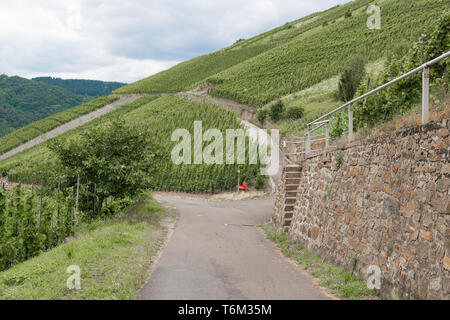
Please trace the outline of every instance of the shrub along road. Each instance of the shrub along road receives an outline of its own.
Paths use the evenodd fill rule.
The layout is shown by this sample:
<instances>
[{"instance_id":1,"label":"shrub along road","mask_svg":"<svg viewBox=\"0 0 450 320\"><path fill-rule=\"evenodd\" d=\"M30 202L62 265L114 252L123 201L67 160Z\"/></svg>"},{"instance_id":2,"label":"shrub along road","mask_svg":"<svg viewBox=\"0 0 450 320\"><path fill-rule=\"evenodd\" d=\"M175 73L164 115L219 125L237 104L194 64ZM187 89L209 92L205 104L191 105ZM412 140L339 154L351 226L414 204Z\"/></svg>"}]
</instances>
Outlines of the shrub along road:
<instances>
[{"instance_id":1,"label":"shrub along road","mask_svg":"<svg viewBox=\"0 0 450 320\"><path fill-rule=\"evenodd\" d=\"M270 220L273 204L273 198L238 201L213 202L197 199L189 199L161 194L156 194L155 199L178 209L179 219L171 236L148 282L142 289L138 298L144 300L153 300L172 299L176 300L257 299L263 300L290 299L294 300L331 299L318 286L314 285L312 278L303 274L292 264L283 257L273 244L268 241L258 226Z\"/></svg>"}]
</instances>

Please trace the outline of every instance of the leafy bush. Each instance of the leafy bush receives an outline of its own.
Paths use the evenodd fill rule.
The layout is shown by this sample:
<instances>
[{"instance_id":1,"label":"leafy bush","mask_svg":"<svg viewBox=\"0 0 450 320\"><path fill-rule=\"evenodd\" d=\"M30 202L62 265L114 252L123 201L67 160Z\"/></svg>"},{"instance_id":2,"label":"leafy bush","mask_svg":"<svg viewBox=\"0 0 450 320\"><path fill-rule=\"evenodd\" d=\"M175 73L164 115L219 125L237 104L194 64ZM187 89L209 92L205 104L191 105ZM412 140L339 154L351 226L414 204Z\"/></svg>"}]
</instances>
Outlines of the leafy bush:
<instances>
[{"instance_id":1,"label":"leafy bush","mask_svg":"<svg viewBox=\"0 0 450 320\"><path fill-rule=\"evenodd\" d=\"M265 189L267 182L268 178L267 176L259 175L258 175L256 179L255 186L255 187L257 190L261 190Z\"/></svg>"},{"instance_id":2,"label":"leafy bush","mask_svg":"<svg viewBox=\"0 0 450 320\"><path fill-rule=\"evenodd\" d=\"M287 108L286 113L287 118L295 120L303 118L305 113L305 109L304 106L300 105L292 105Z\"/></svg>"},{"instance_id":3,"label":"leafy bush","mask_svg":"<svg viewBox=\"0 0 450 320\"><path fill-rule=\"evenodd\" d=\"M268 110L264 108L259 108L257 112L257 118L260 123L263 124L266 120L268 116Z\"/></svg>"},{"instance_id":4,"label":"leafy bush","mask_svg":"<svg viewBox=\"0 0 450 320\"><path fill-rule=\"evenodd\" d=\"M269 115L272 121L276 122L280 120L284 111L284 103L280 100L278 100L278 101L270 106L270 108Z\"/></svg>"},{"instance_id":5,"label":"leafy bush","mask_svg":"<svg viewBox=\"0 0 450 320\"><path fill-rule=\"evenodd\" d=\"M372 127L379 123L389 121L397 114L407 112L415 103L419 103L421 99L422 85L422 78L421 73L417 73L367 98L360 101L354 105L354 123L355 129L366 127ZM450 32L450 16L448 15L439 20L438 24L431 34L425 35L410 49L406 55L400 56L396 55L390 56L387 66L383 72L378 78L374 80L369 77L361 84L356 93L357 97L401 75L418 67L424 63L437 57L450 50L450 45L448 40ZM432 86L441 86L448 87L448 58L442 62L437 64L430 69L430 81ZM348 117L346 113L341 113L333 123L331 135L335 137L341 135L348 127L347 121Z\"/></svg>"}]
</instances>

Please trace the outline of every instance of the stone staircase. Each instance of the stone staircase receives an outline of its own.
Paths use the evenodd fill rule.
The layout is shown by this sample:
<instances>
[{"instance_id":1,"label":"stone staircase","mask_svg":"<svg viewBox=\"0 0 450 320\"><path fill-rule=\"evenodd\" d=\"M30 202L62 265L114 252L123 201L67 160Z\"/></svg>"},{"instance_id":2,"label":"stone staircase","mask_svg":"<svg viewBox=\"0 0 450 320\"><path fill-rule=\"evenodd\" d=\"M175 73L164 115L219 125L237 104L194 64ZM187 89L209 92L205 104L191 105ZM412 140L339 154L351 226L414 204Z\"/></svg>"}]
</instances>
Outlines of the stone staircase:
<instances>
[{"instance_id":1,"label":"stone staircase","mask_svg":"<svg viewBox=\"0 0 450 320\"><path fill-rule=\"evenodd\" d=\"M278 205L275 205L275 208L283 208L281 209L274 209L280 211L274 213L275 222L278 226L282 228L284 232L288 232L290 228L293 218L295 205L297 201L297 195L300 184L301 173L298 165L289 165L284 168L283 173L282 180L279 186L279 190L278 195L276 201Z\"/></svg>"}]
</instances>

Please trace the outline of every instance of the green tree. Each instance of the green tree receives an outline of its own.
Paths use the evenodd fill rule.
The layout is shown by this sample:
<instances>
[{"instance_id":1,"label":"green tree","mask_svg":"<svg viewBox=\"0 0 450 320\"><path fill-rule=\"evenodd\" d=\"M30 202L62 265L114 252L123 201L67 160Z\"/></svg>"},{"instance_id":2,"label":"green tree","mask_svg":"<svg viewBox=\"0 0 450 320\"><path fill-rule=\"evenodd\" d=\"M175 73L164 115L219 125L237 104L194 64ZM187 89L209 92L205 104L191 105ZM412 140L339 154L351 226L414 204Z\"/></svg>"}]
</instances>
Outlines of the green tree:
<instances>
[{"instance_id":1,"label":"green tree","mask_svg":"<svg viewBox=\"0 0 450 320\"><path fill-rule=\"evenodd\" d=\"M55 153L63 167L63 173L73 181L79 173L82 180L95 183L100 212L104 199L111 196L115 198L133 197L149 186L149 173L155 156L145 137L147 136L143 128L138 126L128 126L122 119L116 119L107 124L83 133L79 137L69 141L62 139L57 139L49 143L49 148Z\"/></svg>"},{"instance_id":2,"label":"green tree","mask_svg":"<svg viewBox=\"0 0 450 320\"><path fill-rule=\"evenodd\" d=\"M338 87L338 97L342 102L347 102L353 99L356 92L361 82L365 75L365 60L361 57L357 57L356 59L352 60L344 71L340 79Z\"/></svg>"}]
</instances>

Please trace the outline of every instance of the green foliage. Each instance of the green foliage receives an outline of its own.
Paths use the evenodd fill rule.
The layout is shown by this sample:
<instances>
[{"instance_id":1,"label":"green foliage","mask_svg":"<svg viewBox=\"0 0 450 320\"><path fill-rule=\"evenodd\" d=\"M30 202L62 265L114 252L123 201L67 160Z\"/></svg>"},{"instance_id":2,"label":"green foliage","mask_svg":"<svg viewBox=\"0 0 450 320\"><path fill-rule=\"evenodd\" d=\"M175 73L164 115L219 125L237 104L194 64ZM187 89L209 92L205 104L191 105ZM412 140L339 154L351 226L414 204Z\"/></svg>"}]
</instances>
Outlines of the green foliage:
<instances>
[{"instance_id":1,"label":"green foliage","mask_svg":"<svg viewBox=\"0 0 450 320\"><path fill-rule=\"evenodd\" d=\"M263 106L277 99L310 87L315 84L343 73L347 65L354 59L355 55L363 54L367 61L374 61L390 54L397 44L402 43L409 45L420 37L425 27L429 29L435 26L442 13L449 9L446 3L432 0L417 1L400 0L396 1L386 1L380 4L383 15L383 27L379 30L369 30L366 24L368 16L364 11L357 13L351 18L337 21L332 28L324 28L320 25L325 21L331 21L344 15L347 10L354 11L360 8L366 8L371 1L354 1L325 13L321 14L319 19L311 23L304 29L298 30L299 34L289 42L281 44L277 47L245 61L211 77L209 81L219 84L209 91L214 96L230 99L245 104L256 106Z\"/></svg>"},{"instance_id":2,"label":"green foliage","mask_svg":"<svg viewBox=\"0 0 450 320\"><path fill-rule=\"evenodd\" d=\"M358 89L365 74L365 62L362 57L358 57L352 61L344 71L339 81L338 90L338 97L340 101L347 102L353 99L357 89Z\"/></svg>"},{"instance_id":3,"label":"green foliage","mask_svg":"<svg viewBox=\"0 0 450 320\"><path fill-rule=\"evenodd\" d=\"M278 100L278 101L270 106L269 115L272 121L275 122L279 121L282 117L282 115L284 111L284 103L280 100Z\"/></svg>"},{"instance_id":4,"label":"green foliage","mask_svg":"<svg viewBox=\"0 0 450 320\"><path fill-rule=\"evenodd\" d=\"M93 97L96 97L108 95L113 91L127 84L124 83L114 82L108 82L92 80L68 79L66 80L58 78L48 77L38 77L31 80L63 88L78 95Z\"/></svg>"},{"instance_id":5,"label":"green foliage","mask_svg":"<svg viewBox=\"0 0 450 320\"><path fill-rule=\"evenodd\" d=\"M49 117L32 123L5 136L0 138L0 154L4 153L24 143L65 123L103 107L119 99L117 98L105 97L101 97L83 104L77 107L52 115Z\"/></svg>"},{"instance_id":6,"label":"green foliage","mask_svg":"<svg viewBox=\"0 0 450 320\"><path fill-rule=\"evenodd\" d=\"M450 14L448 14L439 21L439 24L435 31L431 34L430 39L425 49L425 60L427 61L431 60L445 52L450 49ZM445 59L440 62L434 65L430 68L430 76L435 79L441 85L445 86L445 93L448 93L448 88L449 64L448 59Z\"/></svg>"},{"instance_id":7,"label":"green foliage","mask_svg":"<svg viewBox=\"0 0 450 320\"><path fill-rule=\"evenodd\" d=\"M227 129L237 129L242 128L240 122L234 113L210 104L202 104L172 96L163 97L148 97L140 99L129 105L121 106L109 114L94 120L83 126L65 133L62 137L68 140L76 139L84 132L105 124L120 114L127 123L139 126L144 126L148 149L158 155L154 160L152 167L148 173L150 184L149 189L158 190L213 193L225 190L234 190L237 178L237 170L241 169L241 177L247 181L253 181L259 173L260 165L225 165L176 165L171 162L171 150L178 143L171 141L171 136L175 129L186 128L193 138L193 121L203 121L203 131L214 128L220 129L224 136ZM53 153L48 149L47 144L42 144L0 162L0 171L7 171L9 179L16 181L40 183L43 179L53 183L58 182L60 169ZM204 148L210 143L205 142ZM71 185L74 181L72 176Z\"/></svg>"},{"instance_id":8,"label":"green foliage","mask_svg":"<svg viewBox=\"0 0 450 320\"><path fill-rule=\"evenodd\" d=\"M9 191L4 190L0 191L0 270L7 269L12 265L26 260L62 242L64 238L72 233L72 228L67 229L62 227L66 220L70 219L73 225L72 217L73 207L66 208L57 214L56 207L62 208L64 204L61 197L54 198L50 193L45 192L42 202L42 215L39 219L39 197L40 191L35 189L33 193L29 190L23 190L19 186Z\"/></svg>"},{"instance_id":9,"label":"green foliage","mask_svg":"<svg viewBox=\"0 0 450 320\"><path fill-rule=\"evenodd\" d=\"M139 126L129 126L121 119L116 119L111 122L82 133L79 137L69 140L62 138L52 140L49 144L49 149L55 153L63 168L59 175L64 177L73 182L78 173L82 180L96 184L96 190L101 206L104 199L111 196L115 198L133 197L142 191L148 184L146 175L150 170L152 160L156 155L149 150L155 149L147 142L143 129Z\"/></svg>"},{"instance_id":10,"label":"green foliage","mask_svg":"<svg viewBox=\"0 0 450 320\"><path fill-rule=\"evenodd\" d=\"M83 97L61 88L41 83L18 77L9 77L5 75L0 75L0 137L9 133L32 122L73 107L87 100Z\"/></svg>"},{"instance_id":11,"label":"green foliage","mask_svg":"<svg viewBox=\"0 0 450 320\"><path fill-rule=\"evenodd\" d=\"M166 233L159 224L159 219L152 219L156 215L162 218L168 215L163 210L156 208L158 212L152 210L160 205L155 200L140 200L129 208L133 212L124 211L120 218L108 219L104 221L98 220L89 224L82 224L75 229L76 235L69 243L65 243L34 258L16 265L5 271L0 273L0 300L109 300L113 299L126 300L133 300L148 277L148 263L157 253L165 237ZM74 264L79 266L82 271L82 290L68 290L66 282L68 277L67 267ZM134 211L139 211L139 219L134 219Z\"/></svg>"},{"instance_id":12,"label":"green foliage","mask_svg":"<svg viewBox=\"0 0 450 320\"><path fill-rule=\"evenodd\" d=\"M408 112L414 104L419 103L421 99L422 83L422 77L420 72L407 78L383 90L378 93L360 101L354 105L354 125L356 129L375 126L377 124L391 120L397 114ZM450 45L448 39L450 36L450 16L447 15L438 21L438 25L430 35L423 35L421 40L414 45L405 55L401 50L395 55L391 56L385 69L379 77L374 80L369 77L365 79L356 92L357 97L397 77L418 67L424 63L437 57L450 50ZM435 87L444 86L448 90L448 58L430 69L430 79L431 85ZM334 137L342 135L347 129L347 115L343 113L337 116L336 121L333 122L331 135Z\"/></svg>"},{"instance_id":13,"label":"green foliage","mask_svg":"<svg viewBox=\"0 0 450 320\"><path fill-rule=\"evenodd\" d=\"M366 283L353 274L353 270L349 271L334 265L325 262L318 256L309 252L300 244L291 239L283 232L277 229L275 225L271 224L265 224L263 228L268 238L276 243L280 248L283 254L287 257L293 259L305 270L309 270L312 275L320 280L320 285L330 288L341 297L351 299L357 299L376 298L377 294L375 291L369 289ZM356 266L357 260L352 258L352 269Z\"/></svg>"},{"instance_id":14,"label":"green foliage","mask_svg":"<svg viewBox=\"0 0 450 320\"><path fill-rule=\"evenodd\" d=\"M335 159L334 164L335 164L335 168L338 169L341 167L343 159L343 156L341 152L337 152L335 155Z\"/></svg>"},{"instance_id":15,"label":"green foliage","mask_svg":"<svg viewBox=\"0 0 450 320\"><path fill-rule=\"evenodd\" d=\"M259 190L264 190L266 186L268 179L268 177L266 176L258 175L256 179L255 186L256 189Z\"/></svg>"},{"instance_id":16,"label":"green foliage","mask_svg":"<svg viewBox=\"0 0 450 320\"><path fill-rule=\"evenodd\" d=\"M252 60L261 54L270 52L270 50L292 41L302 34L312 30L316 27L321 27L322 21L334 20L342 16L344 13L340 7L335 7L332 11L321 13L315 13L300 19L264 33L252 38L240 41L231 46L213 53L201 56L177 65L167 70L150 77L116 90L115 93L170 93L182 91L189 89L198 84L203 84L211 82L216 83L221 83L225 80L215 77L218 73L240 64L246 61ZM370 2L369 0L360 0L357 5L350 4L342 7L349 8L357 8ZM310 22L313 18L318 20ZM269 74L273 75L273 71Z\"/></svg>"},{"instance_id":17,"label":"green foliage","mask_svg":"<svg viewBox=\"0 0 450 320\"><path fill-rule=\"evenodd\" d=\"M123 87L113 92L119 94L136 93L173 93L185 90L193 86L194 84L247 59L255 56L273 47L271 44L262 44L257 46L239 47L245 40L237 43L230 48L202 56L193 59L179 64L168 70L159 73L150 77Z\"/></svg>"},{"instance_id":18,"label":"green foliage","mask_svg":"<svg viewBox=\"0 0 450 320\"><path fill-rule=\"evenodd\" d=\"M297 120L303 118L305 114L305 109L303 105L292 105L286 108L286 115L288 119Z\"/></svg>"},{"instance_id":19,"label":"green foliage","mask_svg":"<svg viewBox=\"0 0 450 320\"><path fill-rule=\"evenodd\" d=\"M259 108L257 112L257 118L260 123L263 124L266 120L268 116L269 111L265 108Z\"/></svg>"},{"instance_id":20,"label":"green foliage","mask_svg":"<svg viewBox=\"0 0 450 320\"><path fill-rule=\"evenodd\" d=\"M0 271L7 269L13 265L29 259L62 243L68 236L72 235L75 229L75 194L72 188L54 189L45 187L26 189L17 186L11 190L0 190ZM81 196L79 202L79 210L78 217L80 222L93 221L88 217L92 216L93 207L86 203L85 199ZM111 201L109 207L102 210L102 216L96 215L96 219L106 215L114 215L130 204L130 201ZM81 188L81 194L86 195L87 189ZM40 214L41 203L39 202L42 194L42 214ZM91 193L90 199L94 198Z\"/></svg>"}]
</instances>

